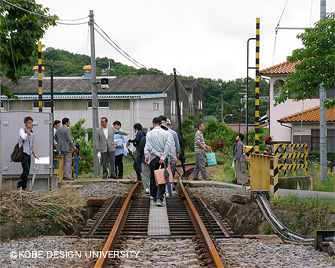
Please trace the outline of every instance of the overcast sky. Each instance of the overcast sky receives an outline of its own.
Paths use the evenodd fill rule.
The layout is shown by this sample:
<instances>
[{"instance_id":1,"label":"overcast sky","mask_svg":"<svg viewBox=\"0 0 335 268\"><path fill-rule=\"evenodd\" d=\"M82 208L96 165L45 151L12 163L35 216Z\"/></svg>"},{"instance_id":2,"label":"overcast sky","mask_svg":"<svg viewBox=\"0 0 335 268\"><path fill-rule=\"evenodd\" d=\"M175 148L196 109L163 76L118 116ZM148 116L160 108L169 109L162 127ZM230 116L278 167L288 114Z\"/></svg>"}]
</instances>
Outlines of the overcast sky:
<instances>
[{"instance_id":1,"label":"overcast sky","mask_svg":"<svg viewBox=\"0 0 335 268\"><path fill-rule=\"evenodd\" d=\"M36 2L50 8L50 14L56 14L60 19L71 20L85 17L89 15L89 9L94 11L95 21L109 36L112 40L137 61L148 68L156 68L168 74L172 73L174 67L182 75L228 80L246 77L247 51L247 39L255 37L256 17L260 17L260 68L263 69L285 61L287 56L295 49L301 47L301 42L295 37L303 30L279 30L275 44L275 27L284 11L279 27L312 27L320 17L320 0L203 0L94 0L36 0ZM76 53L90 55L89 25L70 26L60 25L48 29L42 42L43 45ZM107 43L101 36L95 33L96 57L107 57L128 65L133 65ZM255 41L250 41L250 66L255 66ZM327 0L327 12L335 12L335 0ZM250 69L249 77L255 77L255 72Z\"/></svg>"}]
</instances>

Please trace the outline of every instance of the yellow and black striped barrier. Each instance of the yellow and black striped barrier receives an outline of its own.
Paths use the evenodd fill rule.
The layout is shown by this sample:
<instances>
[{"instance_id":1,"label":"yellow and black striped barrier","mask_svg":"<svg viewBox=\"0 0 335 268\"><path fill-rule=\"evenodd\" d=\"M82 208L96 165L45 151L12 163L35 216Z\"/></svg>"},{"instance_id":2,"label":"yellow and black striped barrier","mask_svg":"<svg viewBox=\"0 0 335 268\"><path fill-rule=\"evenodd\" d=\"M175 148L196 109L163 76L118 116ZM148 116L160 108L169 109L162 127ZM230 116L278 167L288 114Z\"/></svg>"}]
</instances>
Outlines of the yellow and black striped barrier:
<instances>
[{"instance_id":1,"label":"yellow and black striped barrier","mask_svg":"<svg viewBox=\"0 0 335 268\"><path fill-rule=\"evenodd\" d=\"M38 104L39 108L39 112L42 112L43 103L42 102L42 48L41 41L39 41L38 44L38 88L39 100Z\"/></svg>"},{"instance_id":2,"label":"yellow and black striped barrier","mask_svg":"<svg viewBox=\"0 0 335 268\"><path fill-rule=\"evenodd\" d=\"M279 188L278 179L279 172L278 167L278 159L276 158L274 158L270 160L270 192L273 193L273 197L276 199L278 199L278 192Z\"/></svg>"},{"instance_id":3,"label":"yellow and black striped barrier","mask_svg":"<svg viewBox=\"0 0 335 268\"><path fill-rule=\"evenodd\" d=\"M253 152L254 151L253 146L245 146L245 151L246 155L248 158L249 160L250 158L250 156Z\"/></svg>"},{"instance_id":4,"label":"yellow and black striped barrier","mask_svg":"<svg viewBox=\"0 0 335 268\"><path fill-rule=\"evenodd\" d=\"M278 163L278 170L284 170L284 174L286 175L286 171L288 170L292 170L292 175L294 176L296 175L295 171L301 169L305 170L304 171L304 175L307 176L307 144L275 144L274 147L274 153L277 160L282 159L284 163ZM292 161L290 162L292 163L288 163L288 160ZM303 150L303 152L300 151Z\"/></svg>"}]
</instances>

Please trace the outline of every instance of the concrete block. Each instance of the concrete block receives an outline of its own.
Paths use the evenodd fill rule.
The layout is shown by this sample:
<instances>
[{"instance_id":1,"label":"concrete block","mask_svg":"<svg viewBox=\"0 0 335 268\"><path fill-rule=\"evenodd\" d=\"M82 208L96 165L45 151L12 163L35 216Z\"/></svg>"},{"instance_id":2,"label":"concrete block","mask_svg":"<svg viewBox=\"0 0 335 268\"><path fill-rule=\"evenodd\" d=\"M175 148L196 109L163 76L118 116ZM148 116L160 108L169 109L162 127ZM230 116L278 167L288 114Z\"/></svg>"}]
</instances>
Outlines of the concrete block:
<instances>
[{"instance_id":1,"label":"concrete block","mask_svg":"<svg viewBox=\"0 0 335 268\"><path fill-rule=\"evenodd\" d=\"M248 196L239 194L232 194L231 199L232 202L241 204L245 204L249 203L249 199Z\"/></svg>"},{"instance_id":2,"label":"concrete block","mask_svg":"<svg viewBox=\"0 0 335 268\"><path fill-rule=\"evenodd\" d=\"M313 190L313 182L311 176L294 176L296 177L290 176L286 176L288 177L279 177L278 180L278 185L280 189L286 189L305 190Z\"/></svg>"}]
</instances>

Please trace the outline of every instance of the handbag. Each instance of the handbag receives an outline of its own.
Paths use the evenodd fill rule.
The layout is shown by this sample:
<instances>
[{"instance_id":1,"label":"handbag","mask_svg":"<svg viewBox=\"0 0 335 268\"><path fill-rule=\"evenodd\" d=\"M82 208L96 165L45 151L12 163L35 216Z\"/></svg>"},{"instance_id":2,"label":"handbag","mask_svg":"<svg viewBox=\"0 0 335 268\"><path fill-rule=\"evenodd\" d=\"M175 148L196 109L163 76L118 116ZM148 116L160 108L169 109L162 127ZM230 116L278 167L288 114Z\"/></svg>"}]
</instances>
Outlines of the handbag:
<instances>
[{"instance_id":1,"label":"handbag","mask_svg":"<svg viewBox=\"0 0 335 268\"><path fill-rule=\"evenodd\" d=\"M22 162L23 152L23 143L21 147L19 147L19 143L18 142L15 146L13 151L10 157L11 162ZM24 144L24 141L23 142Z\"/></svg>"},{"instance_id":2,"label":"handbag","mask_svg":"<svg viewBox=\"0 0 335 268\"><path fill-rule=\"evenodd\" d=\"M215 153L211 152L212 153L206 153L206 158L207 164L208 166L217 165L216 157Z\"/></svg>"},{"instance_id":3,"label":"handbag","mask_svg":"<svg viewBox=\"0 0 335 268\"><path fill-rule=\"evenodd\" d=\"M161 185L167 184L167 178L166 180L167 174L169 177L169 182L171 183L175 182L174 181L172 173L171 168L162 168L160 169L154 170L154 174L156 185L156 186Z\"/></svg>"}]
</instances>

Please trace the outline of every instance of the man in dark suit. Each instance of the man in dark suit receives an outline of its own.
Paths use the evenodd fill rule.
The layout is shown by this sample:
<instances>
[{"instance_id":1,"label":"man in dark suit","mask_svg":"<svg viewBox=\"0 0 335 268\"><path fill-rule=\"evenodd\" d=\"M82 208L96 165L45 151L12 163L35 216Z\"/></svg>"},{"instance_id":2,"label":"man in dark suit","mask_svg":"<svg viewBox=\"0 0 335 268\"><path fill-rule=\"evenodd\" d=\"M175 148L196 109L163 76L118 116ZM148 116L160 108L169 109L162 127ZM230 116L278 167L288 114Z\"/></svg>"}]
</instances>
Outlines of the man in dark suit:
<instances>
[{"instance_id":1,"label":"man in dark suit","mask_svg":"<svg viewBox=\"0 0 335 268\"><path fill-rule=\"evenodd\" d=\"M109 160L110 166L110 178L116 179L115 166L115 151L114 134L128 135L128 133L127 133L122 130L116 130L114 127L108 126L108 120L106 117L102 117L101 120L101 126L97 131L98 143L98 147L97 152L101 152L102 159L103 175L103 179L106 179L108 174L107 167L108 160Z\"/></svg>"},{"instance_id":2,"label":"man in dark suit","mask_svg":"<svg viewBox=\"0 0 335 268\"><path fill-rule=\"evenodd\" d=\"M63 176L64 180L71 180L72 158L72 148L75 148L70 132L69 125L70 127L70 122L69 118L63 118L62 120L62 124L63 126L59 128L58 129L55 135L55 139L57 143L57 150L60 151L63 158Z\"/></svg>"}]
</instances>

